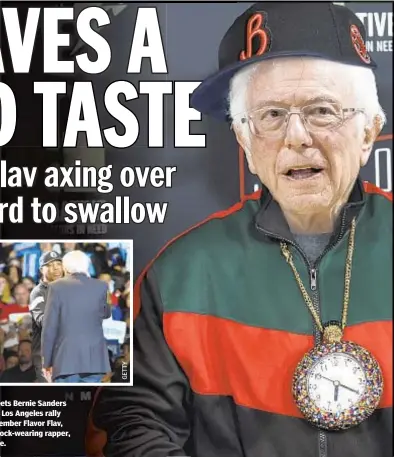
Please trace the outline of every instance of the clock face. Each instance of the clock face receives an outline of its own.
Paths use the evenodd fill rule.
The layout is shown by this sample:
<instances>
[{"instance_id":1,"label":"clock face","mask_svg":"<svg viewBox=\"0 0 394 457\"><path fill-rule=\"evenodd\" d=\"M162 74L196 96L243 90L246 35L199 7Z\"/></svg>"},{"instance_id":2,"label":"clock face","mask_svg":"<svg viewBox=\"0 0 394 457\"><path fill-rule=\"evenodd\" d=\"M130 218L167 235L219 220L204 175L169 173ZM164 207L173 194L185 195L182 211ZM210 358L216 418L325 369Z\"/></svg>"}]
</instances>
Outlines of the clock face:
<instances>
[{"instance_id":1,"label":"clock face","mask_svg":"<svg viewBox=\"0 0 394 457\"><path fill-rule=\"evenodd\" d=\"M342 353L332 353L320 359L309 369L307 386L309 396L318 408L334 413L341 412L353 406L359 401L365 390L366 382L366 377L362 367L357 360L350 355Z\"/></svg>"}]
</instances>

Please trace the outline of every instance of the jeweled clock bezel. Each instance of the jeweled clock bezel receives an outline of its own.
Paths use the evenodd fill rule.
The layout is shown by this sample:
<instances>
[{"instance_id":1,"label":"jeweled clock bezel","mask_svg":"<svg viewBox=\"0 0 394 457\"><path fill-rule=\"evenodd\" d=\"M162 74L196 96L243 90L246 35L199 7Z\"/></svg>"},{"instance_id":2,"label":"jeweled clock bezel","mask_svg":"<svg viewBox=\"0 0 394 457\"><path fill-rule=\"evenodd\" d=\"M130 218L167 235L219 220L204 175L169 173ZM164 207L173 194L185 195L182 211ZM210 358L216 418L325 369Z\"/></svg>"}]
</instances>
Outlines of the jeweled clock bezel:
<instances>
[{"instance_id":1,"label":"jeweled clock bezel","mask_svg":"<svg viewBox=\"0 0 394 457\"><path fill-rule=\"evenodd\" d=\"M298 365L294 374L293 381L293 395L297 405L304 417L314 425L320 428L328 430L344 430L358 425L370 416L375 410L379 404L383 391L383 377L379 364L369 351L355 343L346 341L331 343L324 343L316 346L305 355ZM364 390L356 403L345 409L340 412L332 412L318 407L315 402L309 395L308 388L308 380L313 367L321 360L328 356L338 353L347 355L355 359L365 374L366 384L365 382Z\"/></svg>"}]
</instances>

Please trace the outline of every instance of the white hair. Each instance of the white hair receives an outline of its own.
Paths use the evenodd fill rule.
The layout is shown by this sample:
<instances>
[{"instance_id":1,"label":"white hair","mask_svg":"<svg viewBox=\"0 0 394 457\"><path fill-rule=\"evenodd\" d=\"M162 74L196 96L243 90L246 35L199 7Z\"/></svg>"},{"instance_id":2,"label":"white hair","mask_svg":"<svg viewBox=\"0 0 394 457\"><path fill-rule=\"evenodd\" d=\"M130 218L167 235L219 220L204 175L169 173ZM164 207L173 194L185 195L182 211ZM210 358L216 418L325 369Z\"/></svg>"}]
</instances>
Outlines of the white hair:
<instances>
[{"instance_id":1,"label":"white hair","mask_svg":"<svg viewBox=\"0 0 394 457\"><path fill-rule=\"evenodd\" d=\"M353 87L359 104L353 108L361 108L365 109L368 123L372 125L377 116L379 115L382 128L386 121L386 116L379 102L376 80L374 72L368 68L340 63L336 64L346 66L346 71L351 72L352 81L354 81ZM250 133L247 123L242 123L241 118L247 111L247 89L262 61L248 66L244 69L235 74L230 83L230 88L228 100L229 110L229 114L233 122L234 127L238 129L245 140L250 143Z\"/></svg>"},{"instance_id":2,"label":"white hair","mask_svg":"<svg viewBox=\"0 0 394 457\"><path fill-rule=\"evenodd\" d=\"M79 250L75 250L68 253L63 257L62 261L64 270L68 273L71 274L81 273L89 276L90 259L86 254Z\"/></svg>"}]
</instances>

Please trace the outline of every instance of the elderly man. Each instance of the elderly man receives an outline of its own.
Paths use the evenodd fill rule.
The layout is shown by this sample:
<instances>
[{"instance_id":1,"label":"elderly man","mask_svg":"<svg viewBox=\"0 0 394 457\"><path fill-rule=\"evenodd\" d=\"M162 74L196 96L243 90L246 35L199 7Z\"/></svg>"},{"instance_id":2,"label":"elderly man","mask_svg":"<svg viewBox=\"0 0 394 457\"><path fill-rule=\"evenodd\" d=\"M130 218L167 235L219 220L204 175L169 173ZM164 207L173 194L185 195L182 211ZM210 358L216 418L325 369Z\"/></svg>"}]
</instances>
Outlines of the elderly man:
<instances>
[{"instance_id":1,"label":"elderly man","mask_svg":"<svg viewBox=\"0 0 394 457\"><path fill-rule=\"evenodd\" d=\"M108 303L108 286L102 281L89 277L90 260L86 254L81 251L72 251L63 256L63 268L67 276L49 285L47 303L44 315L42 338L42 346L43 366L46 370L51 369L53 382L72 383L95 383L100 382L104 375L110 371L109 357L106 343L103 332L102 320L110 317L111 312Z\"/></svg>"},{"instance_id":2,"label":"elderly man","mask_svg":"<svg viewBox=\"0 0 394 457\"><path fill-rule=\"evenodd\" d=\"M358 178L361 167L366 164L385 119L378 101L374 73L375 65L364 46L365 32L359 19L348 9L326 2L296 3L257 3L236 19L222 41L219 53L219 71L201 84L191 98L194 108L222 120L229 119L239 144L243 147L250 169L263 183L263 192L220 214L169 245L138 282L135 289L134 366L134 387L103 389L97 400L92 422L108 434L104 456L157 457L189 455L199 457L310 457L392 457L392 208L387 196L372 185L363 185Z\"/></svg>"}]
</instances>

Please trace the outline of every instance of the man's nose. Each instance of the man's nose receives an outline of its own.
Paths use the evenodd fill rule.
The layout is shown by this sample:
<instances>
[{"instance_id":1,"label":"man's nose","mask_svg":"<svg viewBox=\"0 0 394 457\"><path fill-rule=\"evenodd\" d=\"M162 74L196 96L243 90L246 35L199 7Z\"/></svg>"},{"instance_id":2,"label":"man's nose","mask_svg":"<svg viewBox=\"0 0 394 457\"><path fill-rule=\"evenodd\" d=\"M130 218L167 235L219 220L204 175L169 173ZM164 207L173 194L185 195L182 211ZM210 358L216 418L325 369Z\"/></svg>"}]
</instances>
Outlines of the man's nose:
<instances>
[{"instance_id":1,"label":"man's nose","mask_svg":"<svg viewBox=\"0 0 394 457\"><path fill-rule=\"evenodd\" d=\"M303 147L307 147L312 145L312 139L305 125L301 115L293 113L289 115L288 123L286 130L285 142L285 146L289 149L294 149L296 150Z\"/></svg>"}]
</instances>

